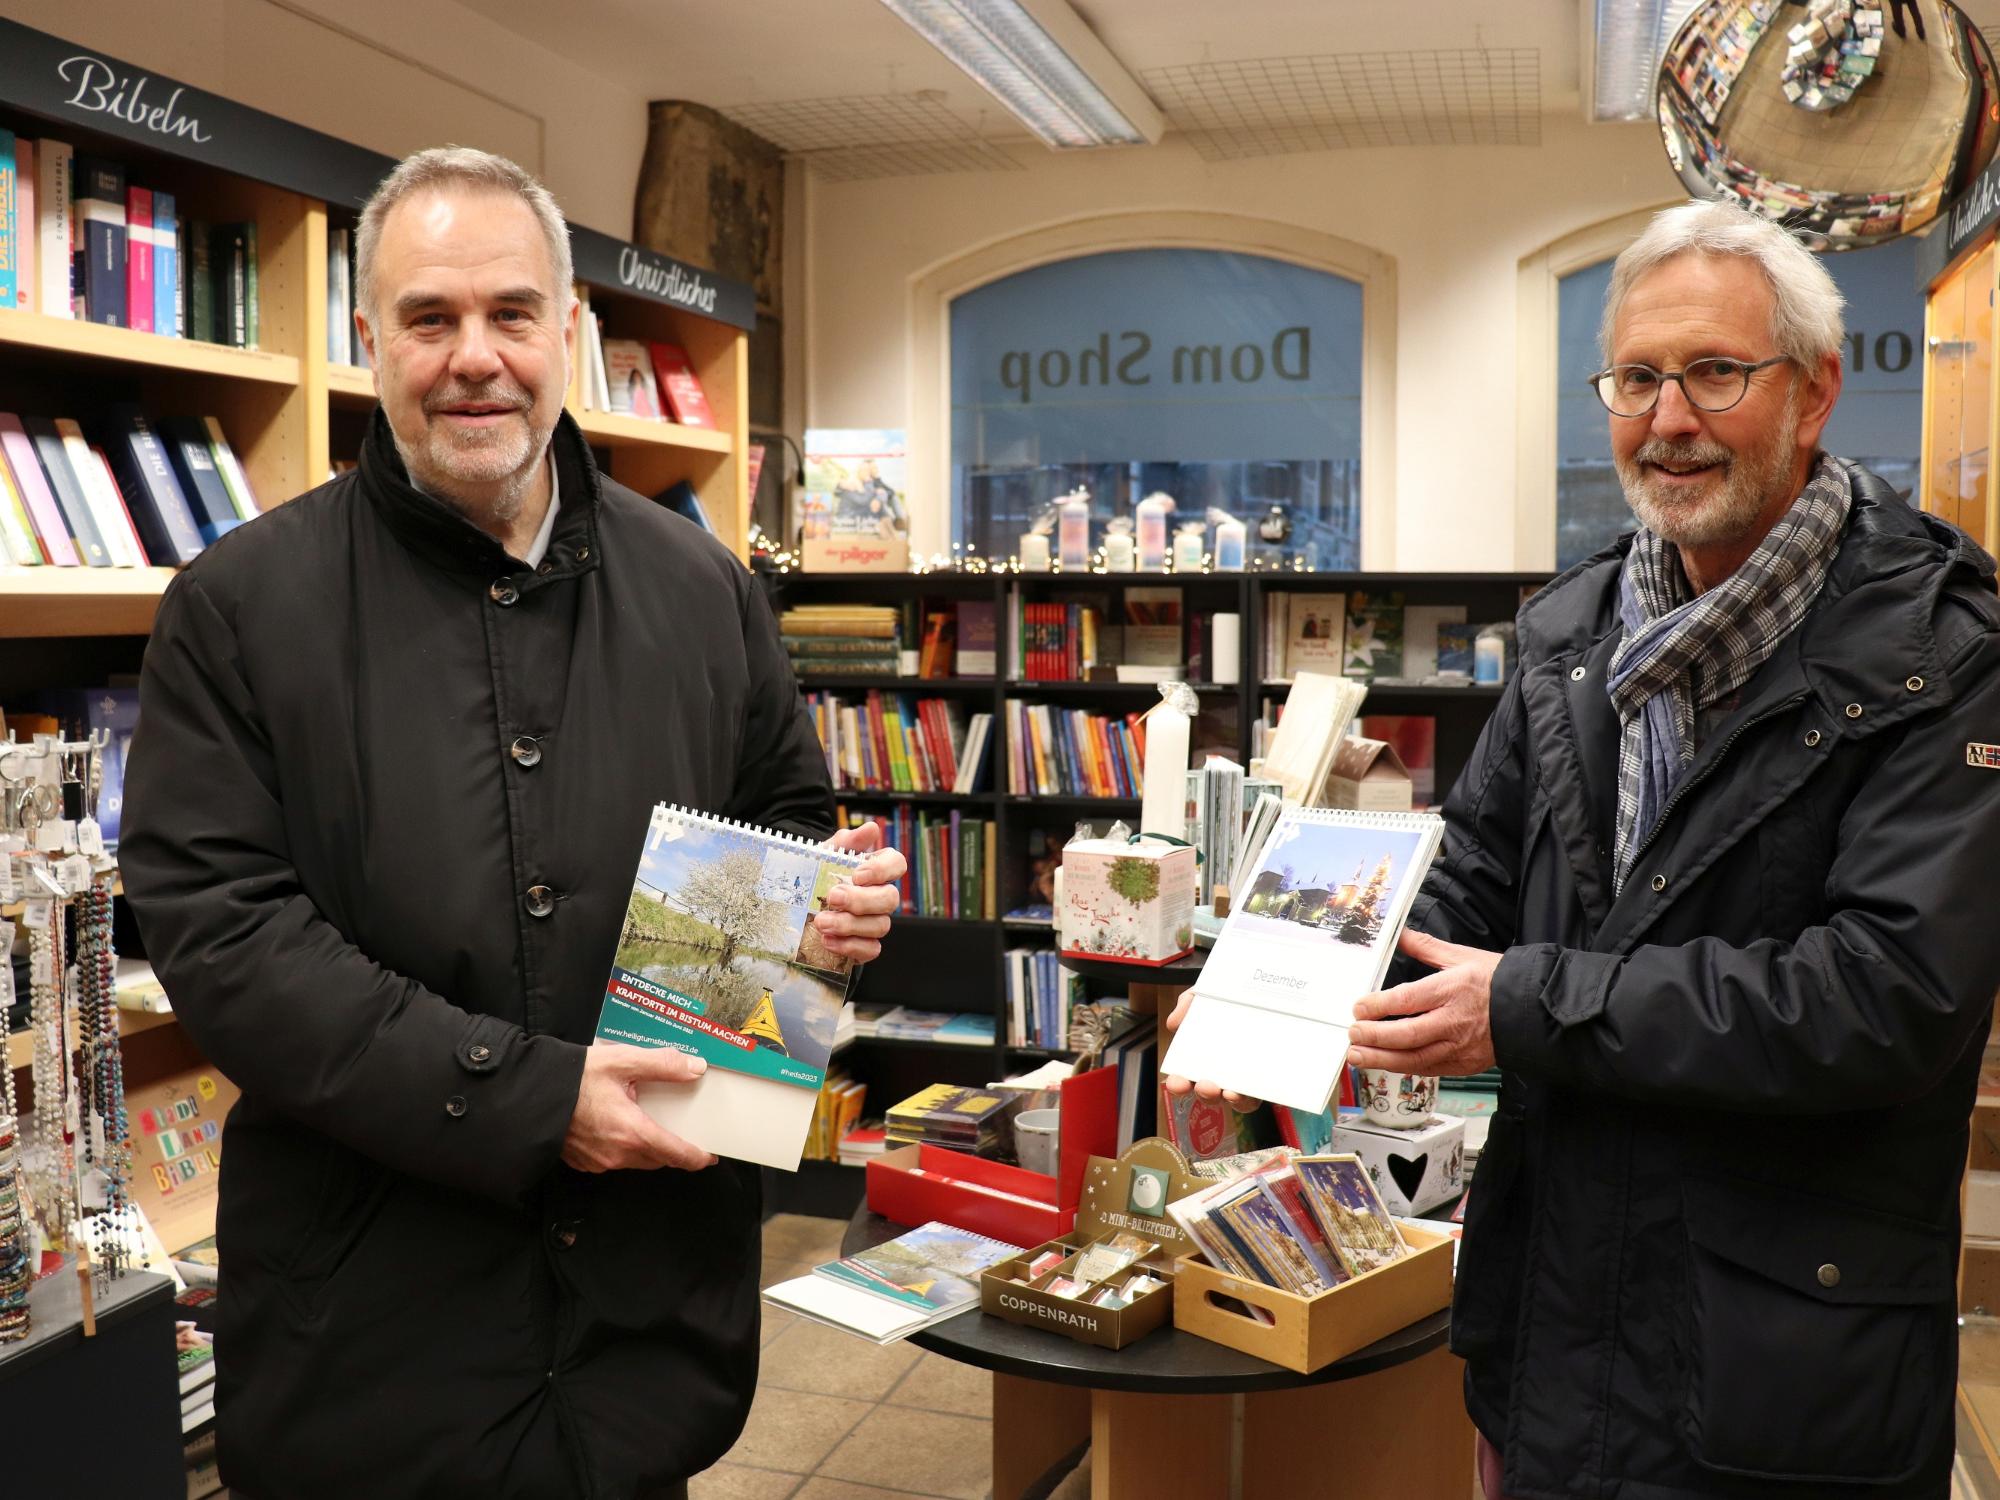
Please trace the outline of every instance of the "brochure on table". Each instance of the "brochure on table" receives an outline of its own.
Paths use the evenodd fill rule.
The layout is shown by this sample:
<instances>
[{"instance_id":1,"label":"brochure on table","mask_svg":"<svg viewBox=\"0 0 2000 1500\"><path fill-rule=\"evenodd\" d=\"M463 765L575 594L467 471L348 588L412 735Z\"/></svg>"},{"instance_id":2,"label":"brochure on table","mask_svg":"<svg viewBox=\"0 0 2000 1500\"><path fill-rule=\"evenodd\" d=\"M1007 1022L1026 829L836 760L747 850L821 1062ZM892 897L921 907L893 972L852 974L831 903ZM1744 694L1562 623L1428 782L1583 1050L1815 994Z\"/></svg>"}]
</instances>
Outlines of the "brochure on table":
<instances>
[{"instance_id":1,"label":"brochure on table","mask_svg":"<svg viewBox=\"0 0 2000 1500\"><path fill-rule=\"evenodd\" d=\"M1311 1113L1325 1110L1340 1078L1355 1001L1379 987L1396 949L1396 940L1442 834L1442 819L1429 815L1296 808L1287 810L1271 835L1196 983L1193 1002L1160 1065L1163 1073L1213 1082L1231 1090Z\"/></svg>"}]
</instances>

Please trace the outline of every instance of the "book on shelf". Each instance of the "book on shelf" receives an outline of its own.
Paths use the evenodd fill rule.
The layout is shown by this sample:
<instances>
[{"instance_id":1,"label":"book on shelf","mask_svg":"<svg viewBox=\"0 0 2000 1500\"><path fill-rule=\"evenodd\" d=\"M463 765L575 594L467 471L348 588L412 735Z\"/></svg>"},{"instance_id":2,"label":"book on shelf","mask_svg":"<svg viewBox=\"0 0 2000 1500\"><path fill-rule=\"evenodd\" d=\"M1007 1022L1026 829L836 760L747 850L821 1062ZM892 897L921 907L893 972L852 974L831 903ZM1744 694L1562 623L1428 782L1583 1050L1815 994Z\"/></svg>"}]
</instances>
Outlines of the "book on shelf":
<instances>
[{"instance_id":1,"label":"book on shelf","mask_svg":"<svg viewBox=\"0 0 2000 1500\"><path fill-rule=\"evenodd\" d=\"M1076 1008L1088 1002L1083 977L1061 966L1054 950L1018 947L1007 950L1003 957L1009 1044L1058 1051L1067 1050L1070 1024Z\"/></svg>"},{"instance_id":2,"label":"book on shelf","mask_svg":"<svg viewBox=\"0 0 2000 1500\"><path fill-rule=\"evenodd\" d=\"M949 679L955 675L956 653L956 616L954 612L936 611L927 615L923 622L919 660L918 677L928 679Z\"/></svg>"},{"instance_id":3,"label":"book on shelf","mask_svg":"<svg viewBox=\"0 0 2000 1500\"><path fill-rule=\"evenodd\" d=\"M23 284L20 247L22 243L16 137L12 131L0 128L0 309L11 309L21 305L16 299Z\"/></svg>"},{"instance_id":4,"label":"book on shelf","mask_svg":"<svg viewBox=\"0 0 2000 1500\"><path fill-rule=\"evenodd\" d=\"M84 301L83 315L88 321L115 326L127 326L127 263L126 184L123 166L101 158L83 157L76 161L75 210L77 225L76 253L81 267L75 283Z\"/></svg>"},{"instance_id":5,"label":"book on shelf","mask_svg":"<svg viewBox=\"0 0 2000 1500\"><path fill-rule=\"evenodd\" d=\"M1130 798L1139 796L1143 780L1144 730L1139 713L1129 713L1120 718L1009 699L1006 707L1008 719L1009 791L1011 795L1049 795Z\"/></svg>"},{"instance_id":6,"label":"book on shelf","mask_svg":"<svg viewBox=\"0 0 2000 1500\"><path fill-rule=\"evenodd\" d=\"M663 402L666 414L682 425L714 429L717 423L701 383L684 349L672 343L654 342L650 346L652 373L657 379L655 402Z\"/></svg>"},{"instance_id":7,"label":"book on shelf","mask_svg":"<svg viewBox=\"0 0 2000 1500\"><path fill-rule=\"evenodd\" d=\"M901 886L901 911L907 915L946 919L991 920L996 906L997 823L990 819L968 816L956 810L948 812L917 811L901 803L888 814L852 814L843 806L837 808L837 816L845 827L873 823L881 830L884 846L902 849L910 864Z\"/></svg>"},{"instance_id":8,"label":"book on shelf","mask_svg":"<svg viewBox=\"0 0 2000 1500\"><path fill-rule=\"evenodd\" d=\"M66 534L72 538L79 556L91 566L114 566L117 560L110 541L102 536L82 488L79 476L71 469L62 434L51 419L30 416L20 421L33 445L33 454L54 496ZM5 433L4 419L0 419L0 435Z\"/></svg>"},{"instance_id":9,"label":"book on shelf","mask_svg":"<svg viewBox=\"0 0 2000 1500\"><path fill-rule=\"evenodd\" d=\"M183 279L181 325L187 338L205 342L223 342L218 333L213 226L204 219L192 218L184 222L181 237L181 257L186 269Z\"/></svg>"},{"instance_id":10,"label":"book on shelf","mask_svg":"<svg viewBox=\"0 0 2000 1500\"><path fill-rule=\"evenodd\" d=\"M787 835L661 803L651 814L596 1032L597 1040L655 1047L671 1046L705 1059L709 1068L694 1084L639 1085L637 1101L658 1124L711 1153L796 1171L829 1062L834 1034L855 972L853 961L829 949L812 921L832 889L850 878L861 857Z\"/></svg>"},{"instance_id":11,"label":"book on shelf","mask_svg":"<svg viewBox=\"0 0 2000 1500\"><path fill-rule=\"evenodd\" d=\"M972 781L978 781L977 763L967 760L968 728L963 706L955 700L868 689L859 700L834 692L808 691L804 700L822 744L835 790L928 793L947 791L961 784L960 764L974 765ZM799 674L810 684L812 674Z\"/></svg>"},{"instance_id":12,"label":"book on shelf","mask_svg":"<svg viewBox=\"0 0 2000 1500\"><path fill-rule=\"evenodd\" d=\"M886 1129L879 1120L869 1121L864 1120L846 1131L839 1141L838 1160L845 1165L865 1166L868 1161L880 1158L887 1150Z\"/></svg>"},{"instance_id":13,"label":"book on shelf","mask_svg":"<svg viewBox=\"0 0 2000 1500\"><path fill-rule=\"evenodd\" d=\"M156 241L154 236L153 195L150 189L129 182L126 188L127 272L126 302L130 327L136 331L154 332L155 259Z\"/></svg>"},{"instance_id":14,"label":"book on shelf","mask_svg":"<svg viewBox=\"0 0 2000 1500\"><path fill-rule=\"evenodd\" d=\"M217 418L212 415L200 419L209 443L212 458L239 519L249 521L260 513L260 507L236 456Z\"/></svg>"},{"instance_id":15,"label":"book on shelf","mask_svg":"<svg viewBox=\"0 0 2000 1500\"><path fill-rule=\"evenodd\" d=\"M1349 596L1342 667L1346 675L1367 678L1400 678L1403 674L1404 605L1401 593L1371 594L1357 591Z\"/></svg>"},{"instance_id":16,"label":"book on shelf","mask_svg":"<svg viewBox=\"0 0 2000 1500\"><path fill-rule=\"evenodd\" d=\"M182 258L179 241L180 229L178 203L174 194L155 189L152 193L153 301L152 331L170 337L182 337L181 312Z\"/></svg>"},{"instance_id":17,"label":"book on shelf","mask_svg":"<svg viewBox=\"0 0 2000 1500\"><path fill-rule=\"evenodd\" d=\"M111 557L114 567L146 567L148 560L127 509L107 470L85 439L79 424L70 418L56 418L53 424L61 439L63 455Z\"/></svg>"},{"instance_id":18,"label":"book on shelf","mask_svg":"<svg viewBox=\"0 0 2000 1500\"><path fill-rule=\"evenodd\" d=\"M847 1131L858 1122L866 1095L866 1086L838 1069L831 1069L817 1098L802 1154L802 1160L838 1160L840 1142Z\"/></svg>"},{"instance_id":19,"label":"book on shelf","mask_svg":"<svg viewBox=\"0 0 2000 1500\"><path fill-rule=\"evenodd\" d=\"M1123 661L1132 666L1181 668L1186 658L1183 632L1182 589L1168 586L1127 586L1123 592Z\"/></svg>"},{"instance_id":20,"label":"book on shelf","mask_svg":"<svg viewBox=\"0 0 2000 1500\"><path fill-rule=\"evenodd\" d=\"M16 136L14 143L15 171L15 209L14 218L15 296L11 306L20 311L38 311L40 302L39 155L36 141ZM0 309L11 304L0 303Z\"/></svg>"},{"instance_id":21,"label":"book on shelf","mask_svg":"<svg viewBox=\"0 0 2000 1500\"><path fill-rule=\"evenodd\" d=\"M1447 625L1464 625L1466 614L1465 605L1406 605L1403 611L1403 646L1400 672L1394 675L1413 682L1421 682L1436 676L1440 669L1441 633ZM1392 674L1378 673L1378 677Z\"/></svg>"},{"instance_id":22,"label":"book on shelf","mask_svg":"<svg viewBox=\"0 0 2000 1500\"><path fill-rule=\"evenodd\" d=\"M659 390L646 346L637 340L612 338L604 340L603 349L610 411L652 420L662 420L664 416Z\"/></svg>"},{"instance_id":23,"label":"book on shelf","mask_svg":"<svg viewBox=\"0 0 2000 1500\"><path fill-rule=\"evenodd\" d=\"M34 443L18 416L0 411L0 464L5 466L8 478L19 496L46 562L61 566L76 566L91 561L83 554L41 466Z\"/></svg>"},{"instance_id":24,"label":"book on shelf","mask_svg":"<svg viewBox=\"0 0 2000 1500\"><path fill-rule=\"evenodd\" d=\"M1436 628L1436 672L1440 677L1473 679L1475 665L1475 642L1479 626L1460 622L1441 621Z\"/></svg>"},{"instance_id":25,"label":"book on shelf","mask_svg":"<svg viewBox=\"0 0 2000 1500\"><path fill-rule=\"evenodd\" d=\"M1381 985L1405 918L1442 835L1442 820L1430 815L1293 808L1282 814L1242 892L1233 893L1230 914L1193 989L1194 999L1161 1064L1163 1072L1221 1084L1224 1088L1309 1112L1325 1110L1340 1076L1355 1001Z\"/></svg>"},{"instance_id":26,"label":"book on shelf","mask_svg":"<svg viewBox=\"0 0 2000 1500\"><path fill-rule=\"evenodd\" d=\"M683 480L678 481L654 498L664 508L688 519L712 536L716 531L692 484Z\"/></svg>"},{"instance_id":27,"label":"book on shelf","mask_svg":"<svg viewBox=\"0 0 2000 1500\"><path fill-rule=\"evenodd\" d=\"M77 315L73 296L74 226L72 211L75 183L75 160L73 148L66 142L43 137L34 144L36 179L36 252L38 298L34 310L51 317L72 319Z\"/></svg>"},{"instance_id":28,"label":"book on shelf","mask_svg":"<svg viewBox=\"0 0 2000 1500\"><path fill-rule=\"evenodd\" d=\"M137 406L121 405L110 409L106 427L112 470L124 494L149 558L157 565L183 565L199 554L204 544L195 515L175 473L165 446Z\"/></svg>"},{"instance_id":29,"label":"book on shelf","mask_svg":"<svg viewBox=\"0 0 2000 1500\"><path fill-rule=\"evenodd\" d=\"M37 566L51 560L43 550L25 499L4 456L0 453L0 561L20 567Z\"/></svg>"},{"instance_id":30,"label":"book on shelf","mask_svg":"<svg viewBox=\"0 0 2000 1500\"><path fill-rule=\"evenodd\" d=\"M962 676L993 676L997 674L997 627L995 604L990 600L961 600L956 603L957 672Z\"/></svg>"},{"instance_id":31,"label":"book on shelf","mask_svg":"<svg viewBox=\"0 0 2000 1500\"><path fill-rule=\"evenodd\" d=\"M182 417L167 417L154 425L192 511L204 541L209 543L246 519L240 512L222 469L217 447L208 422Z\"/></svg>"},{"instance_id":32,"label":"book on shelf","mask_svg":"<svg viewBox=\"0 0 2000 1500\"><path fill-rule=\"evenodd\" d=\"M1346 609L1345 593L1296 593L1274 590L1266 594L1266 635L1264 677L1286 680L1306 671L1337 675L1343 670Z\"/></svg>"},{"instance_id":33,"label":"book on shelf","mask_svg":"<svg viewBox=\"0 0 2000 1500\"><path fill-rule=\"evenodd\" d=\"M603 412L611 411L607 364L604 348L605 339L602 318L586 311L583 323L587 341L587 359L586 368L589 381L588 394L585 404L591 409Z\"/></svg>"},{"instance_id":34,"label":"book on shelf","mask_svg":"<svg viewBox=\"0 0 2000 1500\"><path fill-rule=\"evenodd\" d=\"M885 1243L815 1267L809 1275L779 1283L763 1292L764 1298L779 1307L884 1345L961 1312L978 1308L978 1277L985 1268L1021 1254L1022 1248L934 1221Z\"/></svg>"}]
</instances>

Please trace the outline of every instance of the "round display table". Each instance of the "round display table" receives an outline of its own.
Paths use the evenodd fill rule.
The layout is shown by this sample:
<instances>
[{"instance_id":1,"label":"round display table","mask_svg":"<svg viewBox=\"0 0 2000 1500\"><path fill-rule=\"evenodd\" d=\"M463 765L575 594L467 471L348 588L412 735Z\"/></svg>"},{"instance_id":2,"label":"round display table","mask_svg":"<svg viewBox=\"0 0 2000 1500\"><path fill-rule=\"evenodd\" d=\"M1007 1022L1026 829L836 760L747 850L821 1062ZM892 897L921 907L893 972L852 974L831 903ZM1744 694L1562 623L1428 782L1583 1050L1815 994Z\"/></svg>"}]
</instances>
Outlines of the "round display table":
<instances>
[{"instance_id":1,"label":"round display table","mask_svg":"<svg viewBox=\"0 0 2000 1500\"><path fill-rule=\"evenodd\" d=\"M1459 1361L1445 1348L1449 1314L1442 1311L1307 1376L1166 1326L1115 1352L991 1317L974 1308L910 1336L918 1348L993 1372L993 1500L1020 1500L1038 1489L1053 1468L1087 1442L1092 1446L1092 1500L1287 1500L1384 1495L1456 1497L1471 1493L1474 1469L1473 1430L1464 1412ZM845 1255L883 1242L905 1228L862 1207L852 1217L842 1246Z\"/></svg>"}]
</instances>

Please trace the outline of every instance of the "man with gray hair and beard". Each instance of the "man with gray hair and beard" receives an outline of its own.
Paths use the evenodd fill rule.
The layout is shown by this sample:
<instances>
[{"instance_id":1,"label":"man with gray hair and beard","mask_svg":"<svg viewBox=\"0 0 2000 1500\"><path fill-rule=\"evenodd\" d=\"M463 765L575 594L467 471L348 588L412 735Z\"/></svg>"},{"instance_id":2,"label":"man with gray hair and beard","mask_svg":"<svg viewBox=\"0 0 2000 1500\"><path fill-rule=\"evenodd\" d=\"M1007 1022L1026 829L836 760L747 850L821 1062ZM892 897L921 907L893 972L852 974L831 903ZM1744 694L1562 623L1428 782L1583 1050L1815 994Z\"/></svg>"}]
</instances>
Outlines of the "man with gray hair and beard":
<instances>
[{"instance_id":1,"label":"man with gray hair and beard","mask_svg":"<svg viewBox=\"0 0 2000 1500\"><path fill-rule=\"evenodd\" d=\"M703 1063L677 1050L591 1044L651 808L662 800L817 838L834 823L826 766L763 594L743 563L694 525L604 477L564 404L578 328L567 227L549 192L512 161L457 147L413 155L381 183L358 224L357 324L380 394L356 470L263 515L206 550L166 591L146 656L120 863L147 950L190 1036L241 1092L226 1126L218 1221L217 1406L221 1473L235 1495L278 1500L675 1500L740 1432L754 1390L758 1348L759 1176L659 1127L637 1104L637 1087L699 1090ZM812 918L826 949L861 962L880 952L904 861L868 828L833 840L868 857Z\"/></svg>"},{"instance_id":2,"label":"man with gray hair and beard","mask_svg":"<svg viewBox=\"0 0 2000 1500\"><path fill-rule=\"evenodd\" d=\"M1955 1270L1967 1124L2000 965L1991 868L2000 833L2000 620L1992 560L1954 528L1913 509L1879 479L1819 447L1841 389L1841 298L1823 267L1781 229L1719 202L1661 212L1617 262L1606 303L1599 375L1619 476L1641 529L1544 588L1519 614L1520 666L1446 806L1446 842L1410 918L1399 984L1359 1003L1350 1061L1422 1075L1502 1070L1502 1094L1470 1193L1452 1318L1488 1499L1886 1496L1945 1500L1953 1457Z\"/></svg>"}]
</instances>

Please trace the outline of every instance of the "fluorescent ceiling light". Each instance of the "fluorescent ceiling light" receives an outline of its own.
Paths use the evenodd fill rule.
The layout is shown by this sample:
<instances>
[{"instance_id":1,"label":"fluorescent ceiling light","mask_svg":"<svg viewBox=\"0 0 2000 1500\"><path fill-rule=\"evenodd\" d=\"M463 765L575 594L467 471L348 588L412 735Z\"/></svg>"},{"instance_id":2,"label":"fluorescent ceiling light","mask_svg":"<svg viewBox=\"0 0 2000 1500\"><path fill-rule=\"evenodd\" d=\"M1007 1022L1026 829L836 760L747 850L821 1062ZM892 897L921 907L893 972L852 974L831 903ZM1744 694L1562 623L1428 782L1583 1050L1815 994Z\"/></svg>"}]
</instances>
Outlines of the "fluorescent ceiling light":
<instances>
[{"instance_id":1,"label":"fluorescent ceiling light","mask_svg":"<svg viewBox=\"0 0 2000 1500\"><path fill-rule=\"evenodd\" d=\"M1594 63L1593 118L1599 121L1652 120L1659 65L1668 42L1699 0L1594 0Z\"/></svg>"},{"instance_id":2,"label":"fluorescent ceiling light","mask_svg":"<svg viewBox=\"0 0 2000 1500\"><path fill-rule=\"evenodd\" d=\"M1049 146L1068 149L1157 143L1165 122L1136 82L1063 0L883 0L884 4L997 99L1035 135Z\"/></svg>"}]
</instances>

